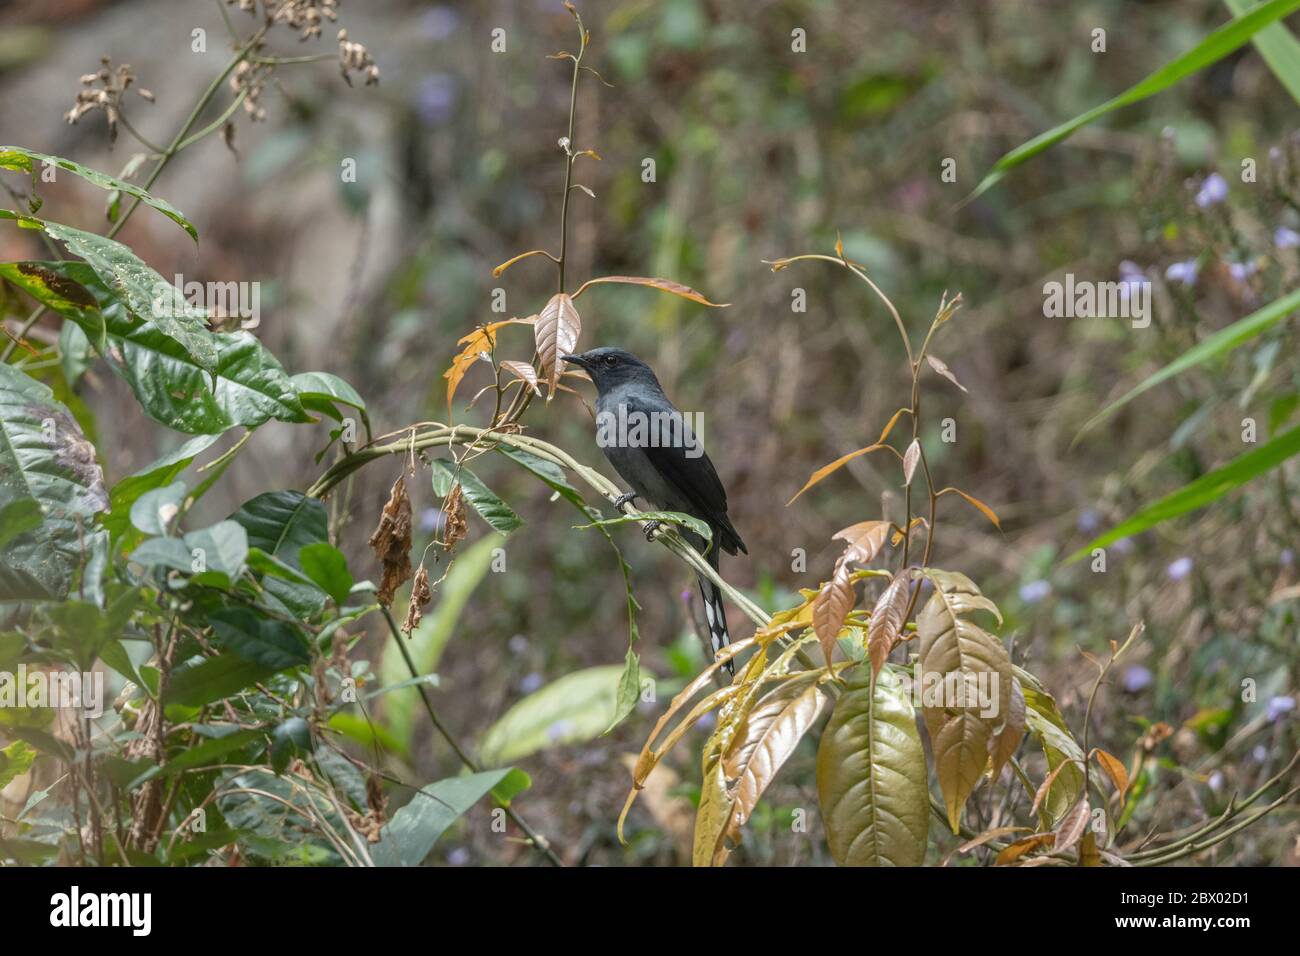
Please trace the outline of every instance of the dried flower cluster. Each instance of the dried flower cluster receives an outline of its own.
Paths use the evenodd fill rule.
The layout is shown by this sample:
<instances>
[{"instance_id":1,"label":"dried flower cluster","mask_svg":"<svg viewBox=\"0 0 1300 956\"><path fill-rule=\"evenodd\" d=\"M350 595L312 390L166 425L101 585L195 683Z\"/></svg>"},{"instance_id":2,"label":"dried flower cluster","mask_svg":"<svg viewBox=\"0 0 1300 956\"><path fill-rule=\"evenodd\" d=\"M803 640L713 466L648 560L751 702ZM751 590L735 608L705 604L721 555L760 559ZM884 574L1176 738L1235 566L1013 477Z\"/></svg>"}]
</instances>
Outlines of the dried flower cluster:
<instances>
[{"instance_id":1,"label":"dried flower cluster","mask_svg":"<svg viewBox=\"0 0 1300 956\"><path fill-rule=\"evenodd\" d=\"M239 63L229 78L229 86L236 95L244 93L243 108L253 121L262 121L266 119L267 113L260 103L260 96L271 71L269 66L244 60Z\"/></svg>"},{"instance_id":2,"label":"dried flower cluster","mask_svg":"<svg viewBox=\"0 0 1300 956\"><path fill-rule=\"evenodd\" d=\"M364 73L365 85L378 85L380 76L379 70L372 57L364 45L349 40L347 31L341 29L338 33L340 65L340 73L350 87L351 83L350 72Z\"/></svg>"},{"instance_id":3,"label":"dried flower cluster","mask_svg":"<svg viewBox=\"0 0 1300 956\"><path fill-rule=\"evenodd\" d=\"M337 0L290 0L277 8L272 21L279 23L286 23L292 28L300 31L300 41L319 37L325 19L334 23L337 19Z\"/></svg>"},{"instance_id":4,"label":"dried flower cluster","mask_svg":"<svg viewBox=\"0 0 1300 956\"><path fill-rule=\"evenodd\" d=\"M121 64L115 70L109 57L102 57L101 67L97 72L83 75L80 79L83 88L78 91L74 105L65 115L65 120L70 124L74 124L87 113L100 109L104 111L109 129L110 141L115 141L121 106L121 98L136 78L129 64ZM154 102L154 95L148 90L137 86L136 94L150 102Z\"/></svg>"}]
</instances>

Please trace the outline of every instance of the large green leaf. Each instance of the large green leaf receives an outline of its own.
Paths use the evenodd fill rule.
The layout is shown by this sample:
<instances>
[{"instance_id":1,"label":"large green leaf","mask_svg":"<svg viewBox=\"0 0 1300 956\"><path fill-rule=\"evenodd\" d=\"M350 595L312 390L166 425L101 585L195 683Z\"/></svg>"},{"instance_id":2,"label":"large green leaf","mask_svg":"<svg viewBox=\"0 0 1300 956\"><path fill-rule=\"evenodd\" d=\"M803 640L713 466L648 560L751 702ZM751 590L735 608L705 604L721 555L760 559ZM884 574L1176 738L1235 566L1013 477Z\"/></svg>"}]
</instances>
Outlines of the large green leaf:
<instances>
[{"instance_id":1,"label":"large green leaf","mask_svg":"<svg viewBox=\"0 0 1300 956\"><path fill-rule=\"evenodd\" d=\"M1108 405L1086 422L1080 431L1082 435L1136 397L1177 374L1236 348L1243 343L1259 335L1300 308L1300 288L1213 334L1143 381L1120 398Z\"/></svg>"},{"instance_id":2,"label":"large green leaf","mask_svg":"<svg viewBox=\"0 0 1300 956\"><path fill-rule=\"evenodd\" d=\"M480 749L483 762L498 765L511 763L545 748L589 741L597 737L612 723L617 711L618 685L624 668L618 666L598 666L577 671L562 677L521 700L508 710L484 735Z\"/></svg>"},{"instance_id":3,"label":"large green leaf","mask_svg":"<svg viewBox=\"0 0 1300 956\"><path fill-rule=\"evenodd\" d=\"M1252 39L1253 44L1278 79L1296 102L1300 104L1300 43L1283 23L1274 23L1260 30ZM1241 18L1255 5L1248 0L1225 0L1225 4L1236 17Z\"/></svg>"},{"instance_id":4,"label":"large green leaf","mask_svg":"<svg viewBox=\"0 0 1300 956\"><path fill-rule=\"evenodd\" d=\"M1144 508L1111 530L1101 535L1069 557L1067 563L1075 561L1099 548L1143 532L1160 523L1206 506L1253 479L1277 467L1300 452L1300 425L1261 446L1206 474Z\"/></svg>"},{"instance_id":5,"label":"large green leaf","mask_svg":"<svg viewBox=\"0 0 1300 956\"><path fill-rule=\"evenodd\" d=\"M232 695L274 675L276 670L254 663L231 652L187 663L173 671L163 692L164 704L177 704L194 707L213 702Z\"/></svg>"},{"instance_id":6,"label":"large green leaf","mask_svg":"<svg viewBox=\"0 0 1300 956\"><path fill-rule=\"evenodd\" d=\"M208 328L209 315L205 310L191 305L180 291L138 257L126 246L106 237L51 221L18 215L8 210L0 210L0 218L17 219L21 225L36 225L82 260L129 310L176 343L192 362L210 373L216 370L218 355L218 338ZM94 342L94 337L88 329L87 334Z\"/></svg>"},{"instance_id":7,"label":"large green leaf","mask_svg":"<svg viewBox=\"0 0 1300 956\"><path fill-rule=\"evenodd\" d=\"M250 662L275 671L311 662L308 643L298 629L284 622L269 618L248 607L226 607L210 613L209 620L218 644Z\"/></svg>"},{"instance_id":8,"label":"large green leaf","mask_svg":"<svg viewBox=\"0 0 1300 956\"><path fill-rule=\"evenodd\" d=\"M236 580L243 571L249 553L246 530L234 520L225 520L205 529L187 533L181 538L159 536L147 539L134 548L130 554L130 560L146 566L160 566L179 571L193 579L196 583L227 588Z\"/></svg>"},{"instance_id":9,"label":"large green leaf","mask_svg":"<svg viewBox=\"0 0 1300 956\"><path fill-rule=\"evenodd\" d=\"M336 420L341 420L342 415L335 406L339 404L355 408L360 414L368 436L370 428L365 402L351 385L338 376L323 372L307 372L292 376L291 382L305 408L328 415Z\"/></svg>"},{"instance_id":10,"label":"large green leaf","mask_svg":"<svg viewBox=\"0 0 1300 956\"><path fill-rule=\"evenodd\" d=\"M174 336L153 320L138 320L87 264L72 262L0 263L0 275L28 291L34 298L82 326L90 340L100 348L112 369L128 382L148 417L174 430L191 434L219 434L239 424L251 428L273 419L294 422L311 421L289 379L276 359L247 331L218 335L204 331L213 346L213 362L200 364Z\"/></svg>"},{"instance_id":11,"label":"large green leaf","mask_svg":"<svg viewBox=\"0 0 1300 956\"><path fill-rule=\"evenodd\" d=\"M218 440L219 435L212 434L196 436L187 440L149 465L118 481L109 492L110 511L101 516L100 522L115 538L127 530L131 505L145 493L170 485L193 461L196 456Z\"/></svg>"},{"instance_id":12,"label":"large green leaf","mask_svg":"<svg viewBox=\"0 0 1300 956\"><path fill-rule=\"evenodd\" d=\"M378 866L418 866L427 856L438 839L452 823L501 782L512 771L509 767L441 780L422 788L382 828L380 841L371 848L372 859Z\"/></svg>"},{"instance_id":13,"label":"large green leaf","mask_svg":"<svg viewBox=\"0 0 1300 956\"><path fill-rule=\"evenodd\" d=\"M138 186L67 159L13 146L0 146L0 168L37 174L34 164L47 164L68 171L101 188L128 194L161 213L182 227L193 238L197 240L197 231L191 222L177 209L165 201L151 195Z\"/></svg>"},{"instance_id":14,"label":"large green leaf","mask_svg":"<svg viewBox=\"0 0 1300 956\"><path fill-rule=\"evenodd\" d=\"M495 530L505 536L524 524L520 517L470 470L464 466L456 467L441 458L432 462L431 474L434 493L443 498L449 493L456 482L460 483L465 498L479 515Z\"/></svg>"},{"instance_id":15,"label":"large green leaf","mask_svg":"<svg viewBox=\"0 0 1300 956\"><path fill-rule=\"evenodd\" d=\"M985 610L1002 620L996 605L983 595L968 577L958 572L925 569L923 573L934 583L934 592L917 618L918 652L916 679L920 682L924 717L934 756L936 775L945 799L949 822L954 833L958 832L962 809L988 763L988 742L1010 713L1012 667L1007 651L999 640L966 618L973 610ZM948 699L946 689L939 703L930 702L931 687L948 688L950 678L967 693L964 701ZM977 687L997 694L990 714L968 692Z\"/></svg>"},{"instance_id":16,"label":"large green leaf","mask_svg":"<svg viewBox=\"0 0 1300 956\"><path fill-rule=\"evenodd\" d=\"M13 535L0 556L0 600L61 599L67 595L75 570L81 566L83 543L91 534L93 515L108 508L108 497L94 447L89 443L66 407L54 399L52 390L10 365L0 365L0 511L11 523L26 513L30 524L30 501L38 503L43 513L42 525Z\"/></svg>"},{"instance_id":17,"label":"large green leaf","mask_svg":"<svg viewBox=\"0 0 1300 956\"><path fill-rule=\"evenodd\" d=\"M305 545L328 540L328 515L322 501L292 490L263 493L244 503L231 517L247 529L249 545L255 547L299 569L298 552Z\"/></svg>"},{"instance_id":18,"label":"large green leaf","mask_svg":"<svg viewBox=\"0 0 1300 956\"><path fill-rule=\"evenodd\" d=\"M910 698L891 667L881 669L872 695L870 666L855 666L822 735L817 756L817 784L822 815L832 856L841 866L920 866L927 850L930 810L926 761Z\"/></svg>"},{"instance_id":19,"label":"large green leaf","mask_svg":"<svg viewBox=\"0 0 1300 956\"><path fill-rule=\"evenodd\" d=\"M1026 707L1026 721L1029 731L1043 749L1049 773L1066 764L1055 776L1042 805L1048 824L1055 824L1073 807L1084 786L1083 751L1068 728L1054 698L1035 679L1017 666L1015 672L1022 685Z\"/></svg>"},{"instance_id":20,"label":"large green leaf","mask_svg":"<svg viewBox=\"0 0 1300 956\"><path fill-rule=\"evenodd\" d=\"M1003 178L1008 171L1070 136L1080 128L1113 111L1140 101L1165 90L1190 75L1218 61L1247 43L1260 30L1300 8L1300 0L1268 0L1216 30L1189 51L1171 61L1119 95L1037 136L1001 157L968 198L972 199L982 194Z\"/></svg>"}]
</instances>

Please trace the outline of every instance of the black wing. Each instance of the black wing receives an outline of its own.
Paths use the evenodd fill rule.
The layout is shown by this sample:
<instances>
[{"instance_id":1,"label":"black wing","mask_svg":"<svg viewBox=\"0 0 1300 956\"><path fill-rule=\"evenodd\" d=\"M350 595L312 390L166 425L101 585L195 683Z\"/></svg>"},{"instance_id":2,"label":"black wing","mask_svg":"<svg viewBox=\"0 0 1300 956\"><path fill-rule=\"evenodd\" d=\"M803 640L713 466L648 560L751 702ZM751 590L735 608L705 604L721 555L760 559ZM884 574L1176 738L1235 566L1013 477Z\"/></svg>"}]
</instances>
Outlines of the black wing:
<instances>
[{"instance_id":1,"label":"black wing","mask_svg":"<svg viewBox=\"0 0 1300 956\"><path fill-rule=\"evenodd\" d=\"M747 553L744 543L728 519L726 492L708 455L702 451L698 457L688 457L686 448L681 445L671 444L666 446L644 447L643 452L662 477L690 504L692 513L705 521L713 528L716 543L729 554ZM628 402L629 412L637 411L647 415L665 410L633 399Z\"/></svg>"}]
</instances>

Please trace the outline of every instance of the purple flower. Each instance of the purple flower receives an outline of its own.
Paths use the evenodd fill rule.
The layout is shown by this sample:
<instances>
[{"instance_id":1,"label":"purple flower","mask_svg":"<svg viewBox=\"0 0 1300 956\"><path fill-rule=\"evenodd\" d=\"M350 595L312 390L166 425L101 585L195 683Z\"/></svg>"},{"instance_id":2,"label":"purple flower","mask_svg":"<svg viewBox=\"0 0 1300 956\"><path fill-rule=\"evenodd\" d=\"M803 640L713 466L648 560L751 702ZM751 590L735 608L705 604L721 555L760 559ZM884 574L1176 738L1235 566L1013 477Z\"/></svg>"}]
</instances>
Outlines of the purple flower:
<instances>
[{"instance_id":1,"label":"purple flower","mask_svg":"<svg viewBox=\"0 0 1300 956\"><path fill-rule=\"evenodd\" d=\"M716 723L716 712L710 711L701 717L697 723L697 726L704 730L711 730Z\"/></svg>"},{"instance_id":2,"label":"purple flower","mask_svg":"<svg viewBox=\"0 0 1300 956\"><path fill-rule=\"evenodd\" d=\"M432 73L421 78L416 95L416 107L421 120L428 126L440 126L451 119L457 99L457 83L455 77L448 73Z\"/></svg>"},{"instance_id":3,"label":"purple flower","mask_svg":"<svg viewBox=\"0 0 1300 956\"><path fill-rule=\"evenodd\" d=\"M1252 758L1259 763L1264 763L1268 757L1268 749L1262 744L1257 744L1252 751Z\"/></svg>"},{"instance_id":4,"label":"purple flower","mask_svg":"<svg viewBox=\"0 0 1300 956\"><path fill-rule=\"evenodd\" d=\"M1180 262L1176 262L1166 267L1165 278L1171 282L1176 282L1190 286L1195 285L1199 269L1194 259Z\"/></svg>"},{"instance_id":5,"label":"purple flower","mask_svg":"<svg viewBox=\"0 0 1300 956\"><path fill-rule=\"evenodd\" d=\"M1153 680L1152 672L1148 668L1138 665L1134 665L1127 668L1124 673L1122 682L1125 690L1130 693L1138 693L1149 686Z\"/></svg>"},{"instance_id":6,"label":"purple flower","mask_svg":"<svg viewBox=\"0 0 1300 956\"><path fill-rule=\"evenodd\" d=\"M445 517L440 508L426 508L421 512L419 525L421 531L427 534L432 534L440 530L445 522Z\"/></svg>"},{"instance_id":7,"label":"purple flower","mask_svg":"<svg viewBox=\"0 0 1300 956\"><path fill-rule=\"evenodd\" d=\"M690 603L693 597L691 589L683 589L680 594L680 598L683 603Z\"/></svg>"},{"instance_id":8,"label":"purple flower","mask_svg":"<svg viewBox=\"0 0 1300 956\"><path fill-rule=\"evenodd\" d=\"M1086 509L1079 514L1077 521L1077 527L1080 532L1087 533L1092 533L1100 526L1100 517L1097 511L1090 509Z\"/></svg>"},{"instance_id":9,"label":"purple flower","mask_svg":"<svg viewBox=\"0 0 1300 956\"><path fill-rule=\"evenodd\" d=\"M419 33L425 39L433 41L443 40L450 36L459 26L460 16L457 11L448 6L440 5L428 10L420 20Z\"/></svg>"},{"instance_id":10,"label":"purple flower","mask_svg":"<svg viewBox=\"0 0 1300 956\"><path fill-rule=\"evenodd\" d=\"M1216 770L1208 778L1207 783L1211 790L1217 792L1221 790L1224 782L1224 776L1221 771Z\"/></svg>"},{"instance_id":11,"label":"purple flower","mask_svg":"<svg viewBox=\"0 0 1300 956\"><path fill-rule=\"evenodd\" d=\"M1266 711L1267 719L1270 723L1276 722L1284 715L1289 713L1295 709L1296 703L1292 697L1284 696L1275 696L1269 700Z\"/></svg>"},{"instance_id":12,"label":"purple flower","mask_svg":"<svg viewBox=\"0 0 1300 956\"><path fill-rule=\"evenodd\" d=\"M1031 605L1037 603L1047 597L1051 592L1051 584L1045 580L1039 579L1023 584L1019 589L1019 596L1022 602Z\"/></svg>"},{"instance_id":13,"label":"purple flower","mask_svg":"<svg viewBox=\"0 0 1300 956\"><path fill-rule=\"evenodd\" d=\"M1195 202L1199 207L1204 208L1223 202L1228 196L1228 185L1226 179L1216 172L1206 177L1195 197Z\"/></svg>"},{"instance_id":14,"label":"purple flower","mask_svg":"<svg viewBox=\"0 0 1300 956\"><path fill-rule=\"evenodd\" d=\"M1295 551L1291 548L1284 548L1280 554L1280 562L1284 565L1289 566L1294 563L1295 557Z\"/></svg>"},{"instance_id":15,"label":"purple flower","mask_svg":"<svg viewBox=\"0 0 1300 956\"><path fill-rule=\"evenodd\" d=\"M467 849L463 847L458 847L451 850L447 855L447 862L453 866L464 866L470 862L470 855Z\"/></svg>"},{"instance_id":16,"label":"purple flower","mask_svg":"<svg viewBox=\"0 0 1300 956\"><path fill-rule=\"evenodd\" d=\"M1168 565L1166 572L1170 580L1177 581L1184 579L1191 571L1194 565L1194 560L1186 555L1177 559Z\"/></svg>"},{"instance_id":17,"label":"purple flower","mask_svg":"<svg viewBox=\"0 0 1300 956\"><path fill-rule=\"evenodd\" d=\"M1124 260L1119 264L1120 288L1120 294L1125 300L1131 294L1140 291L1141 287L1147 284L1148 280L1142 268L1130 260Z\"/></svg>"},{"instance_id":18,"label":"purple flower","mask_svg":"<svg viewBox=\"0 0 1300 956\"><path fill-rule=\"evenodd\" d=\"M1274 243L1276 247L1280 249L1289 248L1300 246L1300 234L1294 230L1284 226L1279 226L1274 233Z\"/></svg>"},{"instance_id":19,"label":"purple flower","mask_svg":"<svg viewBox=\"0 0 1300 956\"><path fill-rule=\"evenodd\" d=\"M521 655L528 649L529 641L525 635L521 634L515 634L508 640L508 647L511 652L516 655Z\"/></svg>"},{"instance_id":20,"label":"purple flower","mask_svg":"<svg viewBox=\"0 0 1300 956\"><path fill-rule=\"evenodd\" d=\"M1133 544L1130 538L1126 537L1115 540L1112 546L1116 551L1122 554L1127 554L1133 550Z\"/></svg>"},{"instance_id":21,"label":"purple flower","mask_svg":"<svg viewBox=\"0 0 1300 956\"><path fill-rule=\"evenodd\" d=\"M1246 262L1244 263L1230 263L1228 267L1230 275L1236 282L1244 282L1257 271L1257 265L1253 262Z\"/></svg>"},{"instance_id":22,"label":"purple flower","mask_svg":"<svg viewBox=\"0 0 1300 956\"><path fill-rule=\"evenodd\" d=\"M544 677L539 673L533 672L524 676L519 683L519 688L522 693L526 694L530 694L540 689L544 682Z\"/></svg>"}]
</instances>

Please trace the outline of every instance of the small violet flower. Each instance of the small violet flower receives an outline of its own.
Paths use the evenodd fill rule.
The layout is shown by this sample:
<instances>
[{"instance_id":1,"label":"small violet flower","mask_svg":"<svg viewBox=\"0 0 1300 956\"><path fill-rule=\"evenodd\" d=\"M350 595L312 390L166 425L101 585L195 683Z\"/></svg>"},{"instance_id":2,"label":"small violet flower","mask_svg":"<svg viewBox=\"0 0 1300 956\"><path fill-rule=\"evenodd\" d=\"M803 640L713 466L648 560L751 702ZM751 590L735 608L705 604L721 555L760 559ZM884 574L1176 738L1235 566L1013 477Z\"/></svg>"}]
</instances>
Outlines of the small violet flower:
<instances>
[{"instance_id":1,"label":"small violet flower","mask_svg":"<svg viewBox=\"0 0 1300 956\"><path fill-rule=\"evenodd\" d=\"M1207 208L1222 202L1228 197L1228 185L1224 177L1216 172L1206 177L1195 197L1196 204L1201 208Z\"/></svg>"}]
</instances>

